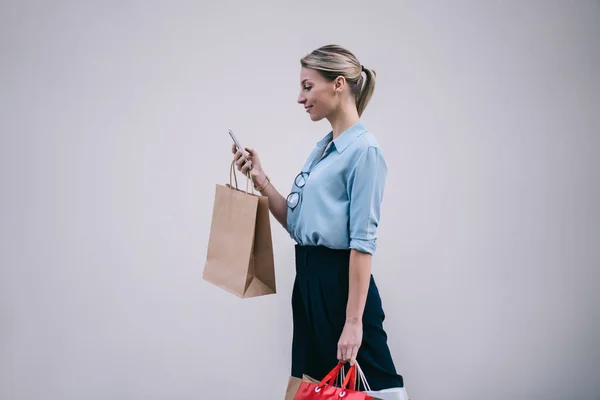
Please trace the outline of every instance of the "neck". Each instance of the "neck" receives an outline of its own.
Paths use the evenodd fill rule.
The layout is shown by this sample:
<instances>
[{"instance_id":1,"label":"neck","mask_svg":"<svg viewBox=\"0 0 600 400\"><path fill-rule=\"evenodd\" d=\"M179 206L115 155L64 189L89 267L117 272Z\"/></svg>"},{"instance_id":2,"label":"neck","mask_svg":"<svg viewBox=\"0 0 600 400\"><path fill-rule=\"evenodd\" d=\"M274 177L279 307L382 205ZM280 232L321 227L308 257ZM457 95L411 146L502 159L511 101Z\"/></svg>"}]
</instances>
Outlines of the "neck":
<instances>
[{"instance_id":1,"label":"neck","mask_svg":"<svg viewBox=\"0 0 600 400\"><path fill-rule=\"evenodd\" d=\"M328 118L332 128L333 136L333 140L340 136L343 132L356 123L361 119L356 108L355 104L349 104L344 107L342 107L337 111L330 116Z\"/></svg>"}]
</instances>

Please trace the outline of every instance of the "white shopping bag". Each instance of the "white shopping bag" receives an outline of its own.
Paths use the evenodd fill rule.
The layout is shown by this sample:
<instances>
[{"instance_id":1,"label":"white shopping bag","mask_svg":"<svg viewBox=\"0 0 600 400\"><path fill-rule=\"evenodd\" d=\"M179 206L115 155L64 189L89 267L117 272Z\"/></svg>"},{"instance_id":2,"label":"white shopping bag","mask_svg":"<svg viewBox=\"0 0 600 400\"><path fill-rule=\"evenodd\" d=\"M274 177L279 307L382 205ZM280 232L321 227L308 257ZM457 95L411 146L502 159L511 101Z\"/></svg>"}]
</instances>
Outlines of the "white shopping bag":
<instances>
[{"instance_id":1,"label":"white shopping bag","mask_svg":"<svg viewBox=\"0 0 600 400\"><path fill-rule=\"evenodd\" d=\"M378 391L370 391L368 390L364 392L371 396L372 396L381 400L410 400L404 387L401 388L396 388L386 389Z\"/></svg>"},{"instance_id":2,"label":"white shopping bag","mask_svg":"<svg viewBox=\"0 0 600 400\"><path fill-rule=\"evenodd\" d=\"M356 369L360 379L364 385L365 391L367 394L381 400L409 400L408 395L404 387L399 388L395 388L385 389L377 391L372 391L370 387L362 370L357 362L355 361L357 367Z\"/></svg>"}]
</instances>

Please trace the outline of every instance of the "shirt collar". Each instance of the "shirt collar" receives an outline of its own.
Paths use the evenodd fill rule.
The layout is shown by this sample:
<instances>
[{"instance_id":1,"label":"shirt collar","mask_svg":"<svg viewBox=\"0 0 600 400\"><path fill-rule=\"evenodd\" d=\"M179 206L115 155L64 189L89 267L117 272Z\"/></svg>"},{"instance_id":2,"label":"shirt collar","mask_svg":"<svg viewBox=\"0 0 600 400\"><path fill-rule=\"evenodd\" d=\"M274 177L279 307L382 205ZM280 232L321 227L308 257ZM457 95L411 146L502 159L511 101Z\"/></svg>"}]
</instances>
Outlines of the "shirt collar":
<instances>
[{"instance_id":1,"label":"shirt collar","mask_svg":"<svg viewBox=\"0 0 600 400\"><path fill-rule=\"evenodd\" d=\"M358 122L351 126L335 139L332 144L339 153L341 153L357 138L367 130L362 120L359 120ZM333 136L333 132L331 130L326 136L317 143L318 146L324 146L331 140Z\"/></svg>"}]
</instances>

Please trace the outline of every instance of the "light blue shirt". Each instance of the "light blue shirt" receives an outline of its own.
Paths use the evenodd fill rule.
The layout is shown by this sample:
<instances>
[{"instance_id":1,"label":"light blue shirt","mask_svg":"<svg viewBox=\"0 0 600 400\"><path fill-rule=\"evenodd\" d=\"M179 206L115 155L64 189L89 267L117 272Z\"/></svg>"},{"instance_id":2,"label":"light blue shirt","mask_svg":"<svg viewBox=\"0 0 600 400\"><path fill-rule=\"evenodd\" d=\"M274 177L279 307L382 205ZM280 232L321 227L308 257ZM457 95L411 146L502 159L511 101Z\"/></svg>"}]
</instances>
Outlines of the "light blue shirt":
<instances>
[{"instance_id":1,"label":"light blue shirt","mask_svg":"<svg viewBox=\"0 0 600 400\"><path fill-rule=\"evenodd\" d=\"M287 229L291 237L300 245L318 245L336 249L353 249L372 254L376 251L376 231L379 223L381 206L387 172L387 166L380 148L374 137L365 127L363 122L359 121L336 138L327 149L322 157L323 151L333 136L331 131L319 142L304 164L302 171L308 173L304 186L299 188L294 180L291 192L299 192L297 206L292 211L288 200L287 217Z\"/></svg>"}]
</instances>

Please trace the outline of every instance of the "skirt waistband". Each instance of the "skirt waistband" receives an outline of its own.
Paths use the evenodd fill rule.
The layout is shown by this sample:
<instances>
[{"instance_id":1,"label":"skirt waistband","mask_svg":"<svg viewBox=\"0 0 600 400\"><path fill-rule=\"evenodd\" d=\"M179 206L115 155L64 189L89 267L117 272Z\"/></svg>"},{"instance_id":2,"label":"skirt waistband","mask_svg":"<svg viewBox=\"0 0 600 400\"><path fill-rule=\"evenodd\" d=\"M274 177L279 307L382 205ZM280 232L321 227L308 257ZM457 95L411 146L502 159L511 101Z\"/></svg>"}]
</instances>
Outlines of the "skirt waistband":
<instances>
[{"instance_id":1,"label":"skirt waistband","mask_svg":"<svg viewBox=\"0 0 600 400\"><path fill-rule=\"evenodd\" d=\"M350 249L334 249L323 246L301 245L295 245L296 269L297 273L322 271L342 268L347 270L349 266Z\"/></svg>"},{"instance_id":2,"label":"skirt waistband","mask_svg":"<svg viewBox=\"0 0 600 400\"><path fill-rule=\"evenodd\" d=\"M341 256L345 256L350 254L350 249L334 249L327 247L319 245L303 245L295 244L296 254L309 254L324 255L335 256L333 255Z\"/></svg>"}]
</instances>

